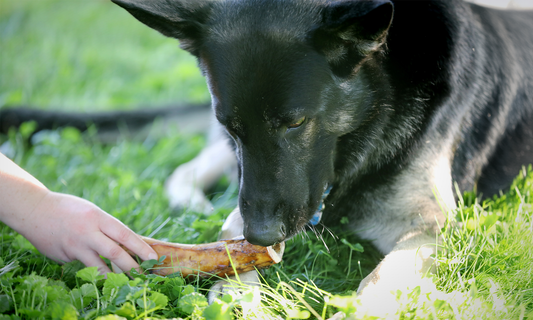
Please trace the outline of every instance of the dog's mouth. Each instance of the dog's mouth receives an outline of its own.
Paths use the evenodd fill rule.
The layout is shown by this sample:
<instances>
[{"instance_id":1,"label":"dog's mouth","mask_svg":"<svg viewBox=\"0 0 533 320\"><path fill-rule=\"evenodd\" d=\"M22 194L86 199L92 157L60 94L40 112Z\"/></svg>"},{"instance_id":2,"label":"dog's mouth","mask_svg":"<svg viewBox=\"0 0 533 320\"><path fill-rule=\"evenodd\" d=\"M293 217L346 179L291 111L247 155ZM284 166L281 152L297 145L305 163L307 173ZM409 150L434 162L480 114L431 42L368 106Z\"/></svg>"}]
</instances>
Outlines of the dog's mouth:
<instances>
[{"instance_id":1,"label":"dog's mouth","mask_svg":"<svg viewBox=\"0 0 533 320\"><path fill-rule=\"evenodd\" d=\"M264 220L264 217L259 216L259 222L253 219L254 210L251 214L247 216L243 215L244 225L243 232L244 236L250 243L263 246L267 246L282 242L291 238L305 229L305 226L315 226L319 224L325 207L325 201L333 187L325 183L322 194L316 208L309 220L308 215L301 211L291 216L284 222L284 215L278 215L274 217L268 217L273 220L268 219ZM294 223L289 225L288 221Z\"/></svg>"},{"instance_id":2,"label":"dog's mouth","mask_svg":"<svg viewBox=\"0 0 533 320\"><path fill-rule=\"evenodd\" d=\"M317 209L312 217L309 221L309 224L313 226L317 225L320 222L324 208L325 208L324 203L325 200L330 193L330 192L332 188L333 187L326 183L324 189L324 191L321 197L321 200L319 204Z\"/></svg>"}]
</instances>

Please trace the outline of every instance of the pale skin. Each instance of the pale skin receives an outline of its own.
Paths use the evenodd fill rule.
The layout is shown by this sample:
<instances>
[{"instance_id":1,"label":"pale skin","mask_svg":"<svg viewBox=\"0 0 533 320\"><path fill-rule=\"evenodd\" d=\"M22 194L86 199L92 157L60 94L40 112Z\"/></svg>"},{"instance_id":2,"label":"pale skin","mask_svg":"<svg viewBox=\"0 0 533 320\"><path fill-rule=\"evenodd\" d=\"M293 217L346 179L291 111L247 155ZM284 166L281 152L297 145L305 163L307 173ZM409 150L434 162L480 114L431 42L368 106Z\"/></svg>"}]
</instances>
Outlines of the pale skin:
<instances>
[{"instance_id":1,"label":"pale skin","mask_svg":"<svg viewBox=\"0 0 533 320\"><path fill-rule=\"evenodd\" d=\"M122 270L139 269L139 264L118 245L123 245L138 255L142 260L157 259L156 252L120 221L108 214L92 203L78 197L50 191L44 185L5 156L0 153L0 220L28 239L39 251L54 260L63 263L78 260L88 266L96 266L102 274L111 272L100 256L107 258Z\"/></svg>"}]
</instances>

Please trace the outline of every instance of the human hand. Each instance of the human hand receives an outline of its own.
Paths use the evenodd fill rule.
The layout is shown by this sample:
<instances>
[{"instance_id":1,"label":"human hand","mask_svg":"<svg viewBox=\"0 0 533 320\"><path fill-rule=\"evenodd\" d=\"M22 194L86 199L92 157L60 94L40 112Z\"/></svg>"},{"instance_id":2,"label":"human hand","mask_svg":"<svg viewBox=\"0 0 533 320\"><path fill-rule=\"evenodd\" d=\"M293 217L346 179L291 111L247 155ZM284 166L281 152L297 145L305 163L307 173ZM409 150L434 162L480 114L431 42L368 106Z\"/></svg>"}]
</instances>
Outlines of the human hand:
<instances>
[{"instance_id":1,"label":"human hand","mask_svg":"<svg viewBox=\"0 0 533 320\"><path fill-rule=\"evenodd\" d=\"M49 191L35 207L31 214L26 217L26 221L17 231L25 237L43 254L59 262L69 262L73 260L79 260L87 266L97 266L100 272L104 274L111 271L100 257L105 257L115 264L122 270L128 271L139 266L129 254L119 246L120 243L135 253L143 260L158 259L156 252L125 225L89 201L73 196Z\"/></svg>"}]
</instances>

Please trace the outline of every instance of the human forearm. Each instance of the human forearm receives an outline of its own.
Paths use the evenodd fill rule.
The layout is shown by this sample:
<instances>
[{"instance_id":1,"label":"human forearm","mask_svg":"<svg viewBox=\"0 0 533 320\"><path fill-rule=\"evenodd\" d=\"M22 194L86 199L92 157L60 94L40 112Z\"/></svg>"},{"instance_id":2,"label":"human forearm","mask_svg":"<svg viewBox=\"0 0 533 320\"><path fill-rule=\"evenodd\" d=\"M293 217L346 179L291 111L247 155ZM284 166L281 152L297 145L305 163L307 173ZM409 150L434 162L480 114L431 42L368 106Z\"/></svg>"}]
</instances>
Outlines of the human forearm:
<instances>
[{"instance_id":1,"label":"human forearm","mask_svg":"<svg viewBox=\"0 0 533 320\"><path fill-rule=\"evenodd\" d=\"M50 191L44 185L31 175L5 156L0 153L0 219L5 223L17 231L20 231L22 227L31 216L35 208L39 203Z\"/></svg>"}]
</instances>

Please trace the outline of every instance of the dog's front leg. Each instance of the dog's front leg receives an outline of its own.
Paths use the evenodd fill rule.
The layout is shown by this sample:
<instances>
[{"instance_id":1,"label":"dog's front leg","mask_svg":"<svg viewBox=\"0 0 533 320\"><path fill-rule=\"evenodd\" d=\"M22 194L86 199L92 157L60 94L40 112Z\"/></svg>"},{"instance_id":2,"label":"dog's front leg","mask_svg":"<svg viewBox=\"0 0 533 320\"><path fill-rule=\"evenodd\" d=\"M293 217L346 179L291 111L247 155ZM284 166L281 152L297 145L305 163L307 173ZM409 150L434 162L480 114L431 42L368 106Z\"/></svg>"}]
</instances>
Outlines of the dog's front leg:
<instances>
[{"instance_id":1,"label":"dog's front leg","mask_svg":"<svg viewBox=\"0 0 533 320\"><path fill-rule=\"evenodd\" d=\"M204 190L215 183L215 181L227 171L236 165L236 161L234 153L226 139L220 138L207 147L196 157L192 160L179 166L167 180L165 184L165 190L170 202L170 207L174 209L182 209L187 208L194 211L210 214L213 210L212 205L205 195Z\"/></svg>"},{"instance_id":2,"label":"dog's front leg","mask_svg":"<svg viewBox=\"0 0 533 320\"><path fill-rule=\"evenodd\" d=\"M402 238L393 249L369 275L363 279L358 290L358 295L361 299L362 307L369 315L378 316L394 315L400 305L396 300L396 294L399 290L402 292L408 292L420 285L422 292L434 291L435 287L431 279L427 276L433 272L434 264L433 258L437 251L437 247L435 233L426 230L409 233Z\"/></svg>"},{"instance_id":3,"label":"dog's front leg","mask_svg":"<svg viewBox=\"0 0 533 320\"><path fill-rule=\"evenodd\" d=\"M216 297L217 298L231 291L238 291L241 289L243 284L248 285L259 285L259 276L257 271L246 272L238 274L238 281L236 276L229 277L227 280L221 280L215 283L210 289L208 296L209 303L212 303ZM226 239L243 238L243 221L238 207L237 206L228 217L222 227L219 239Z\"/></svg>"}]
</instances>

